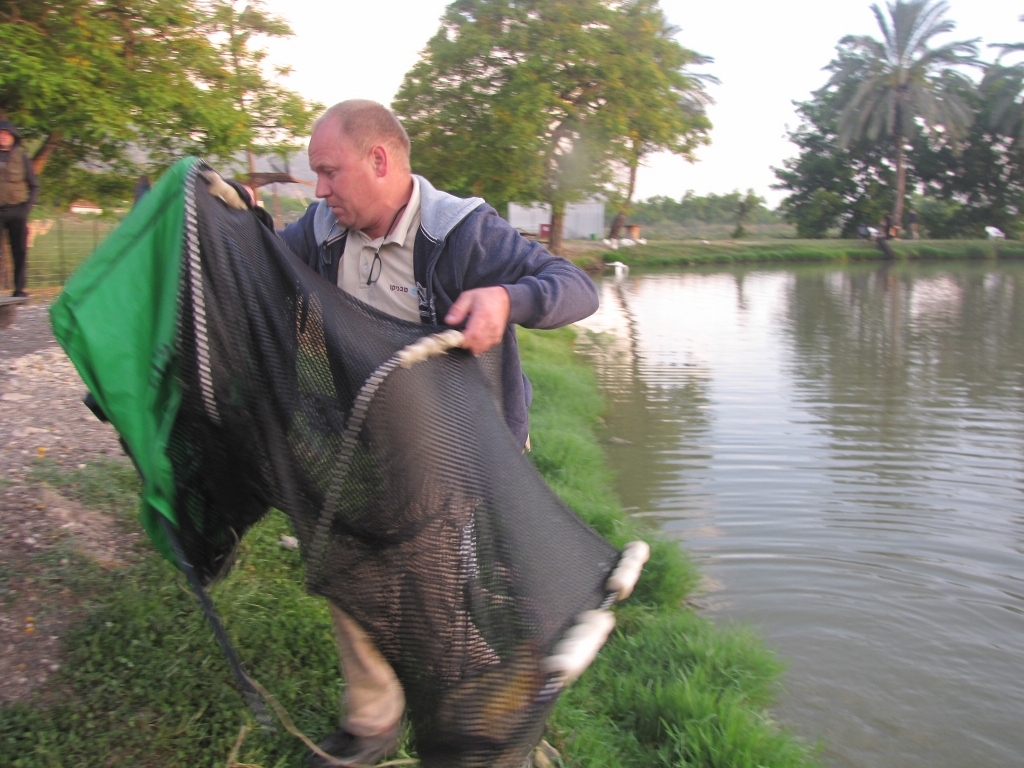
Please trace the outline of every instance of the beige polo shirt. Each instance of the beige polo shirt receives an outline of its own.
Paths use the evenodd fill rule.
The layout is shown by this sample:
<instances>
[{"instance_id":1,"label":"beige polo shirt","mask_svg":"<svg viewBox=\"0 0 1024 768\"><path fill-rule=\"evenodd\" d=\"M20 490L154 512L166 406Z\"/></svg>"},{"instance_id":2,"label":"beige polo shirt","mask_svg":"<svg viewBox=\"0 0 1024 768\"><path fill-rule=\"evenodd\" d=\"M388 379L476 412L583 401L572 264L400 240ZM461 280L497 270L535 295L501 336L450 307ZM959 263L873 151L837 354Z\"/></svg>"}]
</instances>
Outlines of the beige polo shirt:
<instances>
[{"instance_id":1,"label":"beige polo shirt","mask_svg":"<svg viewBox=\"0 0 1024 768\"><path fill-rule=\"evenodd\" d=\"M414 176L412 193L409 203L389 234L382 238L371 240L362 231L350 230L338 273L338 285L349 294L387 314L414 322L420 322L419 307L413 263L414 245L420 222L420 181ZM372 284L367 285L376 249L380 246L380 275Z\"/></svg>"}]
</instances>

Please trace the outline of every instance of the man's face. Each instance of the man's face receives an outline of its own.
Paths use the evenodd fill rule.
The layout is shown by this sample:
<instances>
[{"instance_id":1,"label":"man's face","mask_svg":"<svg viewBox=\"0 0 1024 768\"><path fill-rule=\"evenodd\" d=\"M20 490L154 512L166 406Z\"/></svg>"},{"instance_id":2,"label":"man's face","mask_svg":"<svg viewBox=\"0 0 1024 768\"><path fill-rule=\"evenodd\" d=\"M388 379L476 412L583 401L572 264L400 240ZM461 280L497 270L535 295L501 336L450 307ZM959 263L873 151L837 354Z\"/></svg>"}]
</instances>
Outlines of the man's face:
<instances>
[{"instance_id":1,"label":"man's face","mask_svg":"<svg viewBox=\"0 0 1024 768\"><path fill-rule=\"evenodd\" d=\"M14 134L6 130L0 130L0 150L9 150L13 147L15 140Z\"/></svg>"},{"instance_id":2,"label":"man's face","mask_svg":"<svg viewBox=\"0 0 1024 768\"><path fill-rule=\"evenodd\" d=\"M317 175L316 196L325 199L342 226L360 230L372 224L378 216L380 185L372 154L359 152L349 139L341 134L336 123L329 120L318 125L311 139L308 152L310 167Z\"/></svg>"}]
</instances>

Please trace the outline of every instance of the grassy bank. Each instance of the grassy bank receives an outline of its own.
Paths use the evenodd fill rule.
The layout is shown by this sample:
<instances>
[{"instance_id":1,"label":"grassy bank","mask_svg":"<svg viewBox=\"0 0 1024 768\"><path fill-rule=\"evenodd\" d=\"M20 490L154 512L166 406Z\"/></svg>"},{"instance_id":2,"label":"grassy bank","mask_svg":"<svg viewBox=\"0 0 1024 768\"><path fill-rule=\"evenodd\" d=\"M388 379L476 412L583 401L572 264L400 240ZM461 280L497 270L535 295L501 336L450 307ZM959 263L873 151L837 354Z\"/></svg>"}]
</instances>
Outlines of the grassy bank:
<instances>
[{"instance_id":1,"label":"grassy bank","mask_svg":"<svg viewBox=\"0 0 1024 768\"><path fill-rule=\"evenodd\" d=\"M644 267L677 266L706 264L847 261L881 260L885 256L873 243L856 240L793 240L733 241L652 241L645 245L605 251L582 243L568 255L583 268L601 268L601 262L621 261L631 266ZM940 241L890 241L898 260L980 259L1024 258L1024 241L944 240Z\"/></svg>"},{"instance_id":2,"label":"grassy bank","mask_svg":"<svg viewBox=\"0 0 1024 768\"><path fill-rule=\"evenodd\" d=\"M0 709L0 766L224 766L248 714L212 637L181 577L146 546L119 569L105 570L74 554L70 547L39 556L41 576L82 603L84 617L64 641L64 667L34 701ZM551 721L550 740L561 749L567 766L696 766L810 766L808 751L774 725L766 712L780 667L758 641L743 631L717 629L681 603L696 583L696 573L674 544L660 542L635 595L618 612L619 628L597 662L563 697ZM339 679L330 624L323 601L305 595L298 553L281 550L276 541L289 529L283 515L273 514L245 538L234 573L211 592L250 672L277 696L301 728L315 738L332 730L338 716ZM522 334L523 359L535 386L532 459L555 490L616 544L651 532L625 516L611 491L609 472L593 429L602 406L591 370L575 361L570 331ZM133 528L138 486L132 469L121 461L68 470L51 463L37 463L36 478L88 506L114 512L127 530ZM236 756L239 763L267 767L302 766L304 747L284 732L268 734L256 730L247 735Z\"/></svg>"}]
</instances>

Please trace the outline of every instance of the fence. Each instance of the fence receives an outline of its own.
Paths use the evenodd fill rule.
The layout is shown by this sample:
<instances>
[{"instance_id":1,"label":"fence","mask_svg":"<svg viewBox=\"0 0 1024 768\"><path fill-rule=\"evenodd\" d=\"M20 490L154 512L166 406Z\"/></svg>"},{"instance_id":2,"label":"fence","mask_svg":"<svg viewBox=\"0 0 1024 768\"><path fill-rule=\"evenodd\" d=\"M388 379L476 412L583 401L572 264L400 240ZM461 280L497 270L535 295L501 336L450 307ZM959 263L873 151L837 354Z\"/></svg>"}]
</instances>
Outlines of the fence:
<instances>
[{"instance_id":1,"label":"fence","mask_svg":"<svg viewBox=\"0 0 1024 768\"><path fill-rule=\"evenodd\" d=\"M63 285L67 279L119 223L117 218L90 215L64 214L47 218L32 219L29 224L28 272L27 281L29 289ZM0 267L0 290L9 291L13 284L13 272L8 244L4 238Z\"/></svg>"},{"instance_id":2,"label":"fence","mask_svg":"<svg viewBox=\"0 0 1024 768\"><path fill-rule=\"evenodd\" d=\"M29 223L29 238L27 287L32 288L63 286L67 279L120 222L122 216L66 213L33 218ZM13 271L9 247L5 235L0 235L0 293L8 293L13 286ZM298 203L280 206L279 225L283 227L302 216L308 201L303 200ZM273 210L268 194L267 208Z\"/></svg>"}]
</instances>

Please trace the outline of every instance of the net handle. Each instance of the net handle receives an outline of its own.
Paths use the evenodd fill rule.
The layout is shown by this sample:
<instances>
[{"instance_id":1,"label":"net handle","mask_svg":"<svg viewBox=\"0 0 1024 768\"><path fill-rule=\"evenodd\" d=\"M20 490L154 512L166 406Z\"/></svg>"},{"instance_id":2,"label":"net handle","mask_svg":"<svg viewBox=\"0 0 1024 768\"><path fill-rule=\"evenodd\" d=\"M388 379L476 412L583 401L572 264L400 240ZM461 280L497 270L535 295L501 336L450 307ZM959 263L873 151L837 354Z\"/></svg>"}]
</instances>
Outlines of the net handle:
<instances>
[{"instance_id":1,"label":"net handle","mask_svg":"<svg viewBox=\"0 0 1024 768\"><path fill-rule=\"evenodd\" d=\"M464 334L456 329L426 336L400 350L396 355L400 367L408 369L417 363L442 354L453 348L461 347L464 341Z\"/></svg>"}]
</instances>

